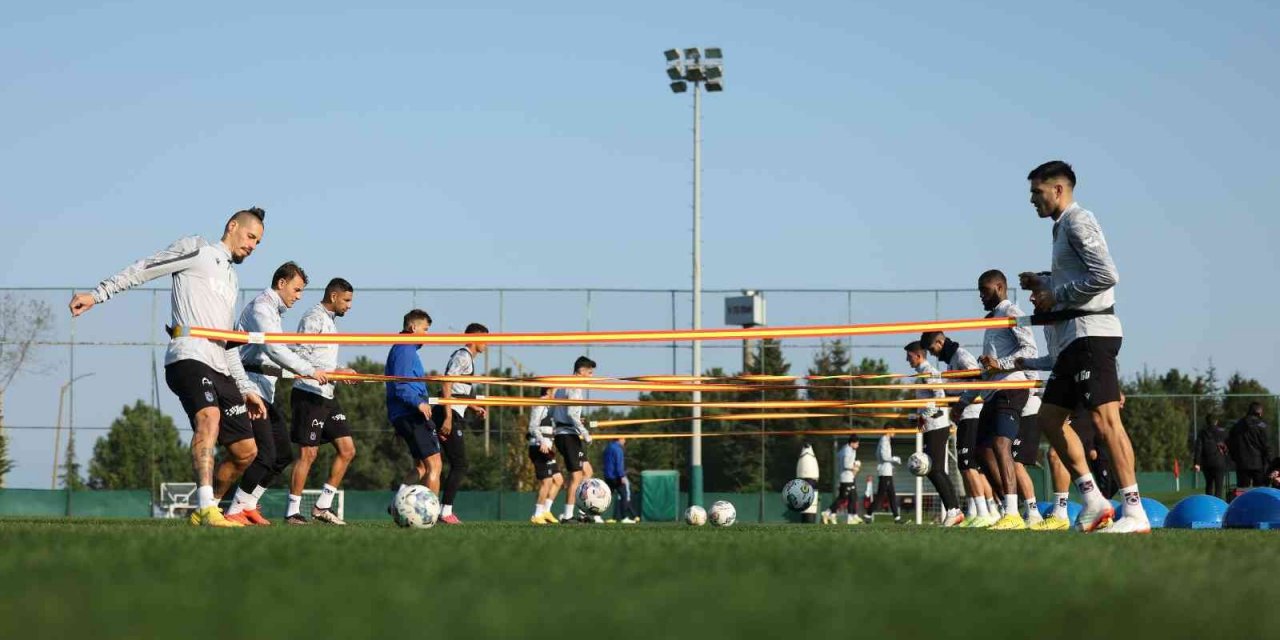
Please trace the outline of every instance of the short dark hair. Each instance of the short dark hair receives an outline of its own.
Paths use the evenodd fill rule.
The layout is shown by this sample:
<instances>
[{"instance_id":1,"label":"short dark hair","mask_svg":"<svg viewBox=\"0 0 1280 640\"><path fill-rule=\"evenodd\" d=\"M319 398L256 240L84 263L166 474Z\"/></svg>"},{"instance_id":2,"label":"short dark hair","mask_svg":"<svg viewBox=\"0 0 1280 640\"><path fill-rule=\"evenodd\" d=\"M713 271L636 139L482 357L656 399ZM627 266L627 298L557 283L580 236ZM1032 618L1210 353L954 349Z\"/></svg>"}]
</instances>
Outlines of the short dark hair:
<instances>
[{"instance_id":1,"label":"short dark hair","mask_svg":"<svg viewBox=\"0 0 1280 640\"><path fill-rule=\"evenodd\" d=\"M426 311L415 308L406 313L403 318L403 329L407 331L412 323L421 321L425 321L428 325L432 324L432 319Z\"/></svg>"},{"instance_id":2,"label":"short dark hair","mask_svg":"<svg viewBox=\"0 0 1280 640\"><path fill-rule=\"evenodd\" d=\"M597 363L586 356L580 356L574 361L573 370L576 373L579 369L586 368L591 368L593 369L597 367Z\"/></svg>"},{"instance_id":3,"label":"short dark hair","mask_svg":"<svg viewBox=\"0 0 1280 640\"><path fill-rule=\"evenodd\" d=\"M926 350L923 346L920 341L913 341L904 346L904 350L908 352L926 352Z\"/></svg>"},{"instance_id":4,"label":"short dark hair","mask_svg":"<svg viewBox=\"0 0 1280 640\"><path fill-rule=\"evenodd\" d=\"M1046 181L1055 178L1062 178L1067 180L1073 189L1076 185L1076 176L1071 165L1063 161L1057 160L1042 163L1028 174L1027 179L1031 181Z\"/></svg>"},{"instance_id":5,"label":"short dark hair","mask_svg":"<svg viewBox=\"0 0 1280 640\"><path fill-rule=\"evenodd\" d=\"M991 269L982 273L979 278L979 284L999 281L1007 287L1007 279L1004 273L997 269Z\"/></svg>"},{"instance_id":6,"label":"short dark hair","mask_svg":"<svg viewBox=\"0 0 1280 640\"><path fill-rule=\"evenodd\" d=\"M859 438L860 437L856 434L850 434L848 437L847 442L852 443L858 442Z\"/></svg>"},{"instance_id":7,"label":"short dark hair","mask_svg":"<svg viewBox=\"0 0 1280 640\"><path fill-rule=\"evenodd\" d=\"M299 265L292 261L288 261L276 269L273 275L271 283L271 288L275 288L281 280L289 281L296 277L301 277L304 285L309 284L309 279L305 272Z\"/></svg>"},{"instance_id":8,"label":"short dark hair","mask_svg":"<svg viewBox=\"0 0 1280 640\"><path fill-rule=\"evenodd\" d=\"M1262 403L1254 401L1249 404L1248 409L1248 414L1258 415L1262 415Z\"/></svg>"},{"instance_id":9,"label":"short dark hair","mask_svg":"<svg viewBox=\"0 0 1280 640\"><path fill-rule=\"evenodd\" d=\"M489 333L489 329L483 324L473 322L473 323L468 324L464 331L465 334L485 334Z\"/></svg>"},{"instance_id":10,"label":"short dark hair","mask_svg":"<svg viewBox=\"0 0 1280 640\"><path fill-rule=\"evenodd\" d=\"M346 280L342 278L333 278L327 285L324 291L324 295L323 300L327 302L332 294L337 293L353 292L354 290L351 284Z\"/></svg>"},{"instance_id":11,"label":"short dark hair","mask_svg":"<svg viewBox=\"0 0 1280 640\"><path fill-rule=\"evenodd\" d=\"M919 341L922 346L927 348L930 345L940 336L944 337L944 333L941 331L926 331L921 334Z\"/></svg>"},{"instance_id":12,"label":"short dark hair","mask_svg":"<svg viewBox=\"0 0 1280 640\"><path fill-rule=\"evenodd\" d=\"M224 228L224 233L232 222L241 223L245 222L248 218L254 218L261 224L265 224L265 210L256 206L255 206L235 212L228 220Z\"/></svg>"}]
</instances>

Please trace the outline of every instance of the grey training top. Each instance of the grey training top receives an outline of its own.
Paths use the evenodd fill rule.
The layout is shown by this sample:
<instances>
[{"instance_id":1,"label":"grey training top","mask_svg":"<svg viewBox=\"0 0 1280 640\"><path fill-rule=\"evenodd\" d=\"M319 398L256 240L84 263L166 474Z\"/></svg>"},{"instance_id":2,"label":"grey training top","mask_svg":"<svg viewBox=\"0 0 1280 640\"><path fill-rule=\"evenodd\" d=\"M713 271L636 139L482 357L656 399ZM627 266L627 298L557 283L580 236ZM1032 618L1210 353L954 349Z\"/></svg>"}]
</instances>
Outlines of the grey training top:
<instances>
[{"instance_id":1,"label":"grey training top","mask_svg":"<svg viewBox=\"0 0 1280 640\"><path fill-rule=\"evenodd\" d=\"M282 315L287 308L275 290L267 289L259 294L244 308L236 325L237 330L251 332L282 333ZM240 358L245 365L268 366L277 366L300 376L310 376L317 370L284 344L249 344L240 347ZM248 378L258 388L260 396L267 402L274 402L277 377L256 373L247 373Z\"/></svg>"},{"instance_id":2,"label":"grey training top","mask_svg":"<svg viewBox=\"0 0 1280 640\"><path fill-rule=\"evenodd\" d=\"M1100 311L1115 305L1115 288L1120 279L1102 231L1093 213L1073 202L1059 217L1053 228L1052 272L1046 284L1052 291L1057 301L1056 310L1075 309L1089 311ZM1079 337L1123 337L1120 319L1114 315L1093 315L1055 323L1059 351L1064 349Z\"/></svg>"}]
</instances>

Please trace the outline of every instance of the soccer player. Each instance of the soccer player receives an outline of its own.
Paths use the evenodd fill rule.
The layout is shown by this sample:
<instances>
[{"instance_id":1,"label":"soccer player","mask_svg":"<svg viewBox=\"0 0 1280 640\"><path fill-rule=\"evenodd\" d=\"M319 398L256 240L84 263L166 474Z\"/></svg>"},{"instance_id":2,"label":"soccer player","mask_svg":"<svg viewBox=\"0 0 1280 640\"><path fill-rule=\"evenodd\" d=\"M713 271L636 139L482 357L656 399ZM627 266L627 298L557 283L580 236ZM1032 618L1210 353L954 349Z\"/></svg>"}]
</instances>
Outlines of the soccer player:
<instances>
[{"instance_id":1,"label":"soccer player","mask_svg":"<svg viewBox=\"0 0 1280 640\"><path fill-rule=\"evenodd\" d=\"M822 523L827 524L836 524L839 520L839 515L843 512L846 517L846 524L854 525L863 522L858 518L855 491L856 476L861 466L857 458L857 451L859 447L859 440L857 434L851 434L845 444L839 450L837 454L837 466L840 471L839 484L837 495L831 506L822 512Z\"/></svg>"},{"instance_id":2,"label":"soccer player","mask_svg":"<svg viewBox=\"0 0 1280 640\"><path fill-rule=\"evenodd\" d=\"M603 455L603 473L606 483L617 497L615 505L613 521L619 521L625 524L635 523L637 519L632 506L630 483L625 471L625 438L618 438L611 441L605 448Z\"/></svg>"},{"instance_id":3,"label":"soccer player","mask_svg":"<svg viewBox=\"0 0 1280 640\"><path fill-rule=\"evenodd\" d=\"M326 372L313 367L284 344L247 344L239 348L239 353L249 380L253 383L266 404L267 417L251 421L258 452L254 460L244 472L227 513L228 518L246 525L270 525L257 508L260 498L276 479L293 461L289 430L282 413L274 405L277 380L286 369L296 376L309 377L322 384L327 382ZM251 332L282 333L282 313L294 306L301 297L308 280L306 273L295 262L283 263L274 273L271 287L260 293L244 308L236 325L237 330ZM220 476L233 462L228 459L218 470ZM227 469L227 477L229 481L231 469Z\"/></svg>"},{"instance_id":4,"label":"soccer player","mask_svg":"<svg viewBox=\"0 0 1280 640\"><path fill-rule=\"evenodd\" d=\"M1038 166L1028 174L1031 201L1039 217L1054 220L1051 276L1043 276L1031 271L1020 274L1021 284L1054 309L1054 326L1061 349L1044 390L1039 419L1042 434L1046 435L1073 477L1085 503L1076 526L1086 532L1101 530L1111 533L1150 533L1150 524L1141 503L1136 476L1132 446L1123 425L1120 413L1121 394L1116 363L1123 336L1121 323L1114 313L1115 290L1119 277L1104 236L1094 214L1078 205L1073 196L1077 178L1070 164L1054 160ZM1099 490L1078 436L1065 425L1077 403L1089 408L1100 439L1111 456L1124 498L1123 516L1113 522L1114 508Z\"/></svg>"},{"instance_id":5,"label":"soccer player","mask_svg":"<svg viewBox=\"0 0 1280 640\"><path fill-rule=\"evenodd\" d=\"M443 482L441 522L453 525L462 524L453 512L454 500L469 467L464 436L467 429L476 430L483 420L487 410L483 407L468 405L437 405L433 415L439 432L444 458L449 462L449 471ZM474 357L485 352L486 343L467 343L452 353L446 366L445 376L475 376ZM474 397L472 383L451 382L443 385L442 398L457 398ZM483 324L471 323L465 329L465 334L486 334L490 331Z\"/></svg>"},{"instance_id":6,"label":"soccer player","mask_svg":"<svg viewBox=\"0 0 1280 640\"><path fill-rule=\"evenodd\" d=\"M977 448L978 419L982 409L982 403L971 403L961 411L956 430L958 466L966 488L967 504L965 519L961 526L968 528L983 528L994 524L1000 516L990 508L994 503L994 491L982 470ZM923 332L920 339L922 345L951 371L974 370L979 369L978 360L958 343L939 331ZM952 391L949 395L960 396L959 391Z\"/></svg>"},{"instance_id":7,"label":"soccer player","mask_svg":"<svg viewBox=\"0 0 1280 640\"><path fill-rule=\"evenodd\" d=\"M334 383L321 384L316 380L298 378L294 380L291 396L293 442L299 446L299 456L293 466L285 522L294 525L310 524L301 513L301 496L311 467L322 444L331 443L336 451L329 476L312 510L312 518L319 522L336 525L346 525L332 509L332 504L347 468L356 455L356 449L346 417L334 395ZM345 316L352 306L354 288L346 279L334 278L326 286L322 301L313 307L300 319L297 332L303 334L337 334L336 318ZM344 373L355 373L350 369L338 369L338 344L300 344L292 348L304 360L316 368Z\"/></svg>"},{"instance_id":8,"label":"soccer player","mask_svg":"<svg viewBox=\"0 0 1280 640\"><path fill-rule=\"evenodd\" d=\"M891 438L890 434L886 433L880 437L877 448L877 470L878 480L876 493L870 508L864 516L866 522L872 522L874 512L882 500L888 499L895 523L902 523L901 516L894 483L894 465L901 464L901 458L892 455Z\"/></svg>"},{"instance_id":9,"label":"soccer player","mask_svg":"<svg viewBox=\"0 0 1280 640\"><path fill-rule=\"evenodd\" d=\"M553 425L549 408L543 404L532 408L528 425L529 458L534 467L535 477L539 483L534 515L529 520L535 524L555 524L559 522L552 512L552 505L555 497L563 485L564 481L556 459L553 440ZM554 396L554 389L547 387L540 390L540 398L549 399Z\"/></svg>"},{"instance_id":10,"label":"soccer player","mask_svg":"<svg viewBox=\"0 0 1280 640\"><path fill-rule=\"evenodd\" d=\"M165 378L168 387L180 400L193 428L191 452L199 506L190 518L191 524L218 527L240 527L244 525L227 519L217 505L213 489L214 447L221 443L242 470L258 455L250 419L265 417L268 409L244 371L238 350L206 339L176 335L168 344L165 359ZM166 275L172 277L171 326L230 330L234 326L238 279L234 266L243 262L254 250L263 237L265 210L254 207L234 213L226 222L220 242L212 245L199 236L184 237L160 252L133 264L102 282L92 292L76 293L68 305L73 318L120 293Z\"/></svg>"},{"instance_id":11,"label":"soccer player","mask_svg":"<svg viewBox=\"0 0 1280 640\"><path fill-rule=\"evenodd\" d=\"M993 530L1018 530L1026 528L1026 522L1018 513L1017 477L1013 455L1013 442L1018 436L1019 422L1029 394L1026 389L1004 389L984 394L974 391L963 392L958 403L952 410L954 417L959 417L964 407L981 395L984 399L979 418L978 448L989 450L1004 496L1004 515L989 528ZM985 379L996 381L1019 381L1028 379L1026 374L1014 368L1016 358L1034 358L1039 354L1031 330L1026 327L986 329L983 341L983 355L979 359ZM978 278L979 295L988 317L1018 317L1025 314L1007 296L1007 282L1003 272L989 269Z\"/></svg>"},{"instance_id":12,"label":"soccer player","mask_svg":"<svg viewBox=\"0 0 1280 640\"><path fill-rule=\"evenodd\" d=\"M388 417L396 434L405 442L414 464L406 473L388 510L394 521L399 519L395 501L409 486L423 484L436 494L440 491L441 458L436 426L432 420L432 406L428 403L427 384L421 380L386 381L386 404ZM421 344L396 344L389 351L384 369L386 375L401 378L421 379L426 374L418 353ZM413 309L404 315L401 334L420 335L428 332L432 322L428 313L420 309Z\"/></svg>"},{"instance_id":13,"label":"soccer player","mask_svg":"<svg viewBox=\"0 0 1280 640\"><path fill-rule=\"evenodd\" d=\"M966 519L960 510L954 486L946 472L947 447L950 436L950 422L946 411L933 403L920 408L916 417L918 427L924 434L924 451L932 461L927 476L938 492L943 505L941 524L945 527L952 527L960 524ZM918 373L927 377L914 379L939 384L943 381L938 371L927 359L927 352L919 341L912 341L904 347L907 363ZM916 399L940 399L946 397L942 389L924 389L916 391Z\"/></svg>"},{"instance_id":14,"label":"soccer player","mask_svg":"<svg viewBox=\"0 0 1280 640\"><path fill-rule=\"evenodd\" d=\"M560 522L566 523L575 521L576 494L583 480L592 477L592 470L585 453L584 446L591 443L591 435L582 419L582 405L555 405L552 410L554 444L564 460L564 466L570 475L565 507ZM588 377L594 376L596 362L584 356L579 356L575 361L573 368L575 376ZM555 390L554 398L559 399L580 400L585 398L585 390L578 388L562 389ZM597 516L593 520L600 523L601 518Z\"/></svg>"}]
</instances>

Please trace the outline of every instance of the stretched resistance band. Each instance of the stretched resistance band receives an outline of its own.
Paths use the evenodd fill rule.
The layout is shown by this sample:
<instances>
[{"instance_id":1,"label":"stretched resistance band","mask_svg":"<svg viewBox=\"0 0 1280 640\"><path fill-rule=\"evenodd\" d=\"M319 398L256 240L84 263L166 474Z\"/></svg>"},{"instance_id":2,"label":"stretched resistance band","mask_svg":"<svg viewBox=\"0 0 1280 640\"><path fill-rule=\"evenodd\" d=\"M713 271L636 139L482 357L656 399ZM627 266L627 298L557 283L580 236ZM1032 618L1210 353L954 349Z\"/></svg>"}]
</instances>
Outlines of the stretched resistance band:
<instances>
[{"instance_id":1,"label":"stretched resistance band","mask_svg":"<svg viewBox=\"0 0 1280 640\"><path fill-rule=\"evenodd\" d=\"M844 435L905 435L918 433L917 429L811 429L807 430L756 431L719 432L701 433L700 437L747 437L797 435L827 435L831 436ZM696 435L691 433L606 433L592 436L594 440L690 438Z\"/></svg>"},{"instance_id":2,"label":"stretched resistance band","mask_svg":"<svg viewBox=\"0 0 1280 640\"><path fill-rule=\"evenodd\" d=\"M726 401L698 402L629 400L565 399L530 397L508 397L478 396L474 397L428 398L428 403L434 405L457 406L505 406L520 407L543 406L637 406L687 408L698 407L728 409L756 408L761 409L835 409L855 408L876 409L919 408L937 404L948 404L957 400L955 397L868 402L797 400L767 401Z\"/></svg>"},{"instance_id":3,"label":"stretched resistance band","mask_svg":"<svg viewBox=\"0 0 1280 640\"><path fill-rule=\"evenodd\" d=\"M819 418L852 418L898 419L910 417L907 413L796 413L762 413L705 415L698 418L703 421L718 422L741 421L802 419ZM695 419L690 416L678 417L592 421L588 424L592 429L678 422L686 422Z\"/></svg>"},{"instance_id":4,"label":"stretched resistance band","mask_svg":"<svg viewBox=\"0 0 1280 640\"><path fill-rule=\"evenodd\" d=\"M1004 317L921 322L812 326L606 332L571 332L463 334L313 334L248 332L184 326L173 327L171 337L193 337L234 344L302 344L389 345L402 344L444 344L451 345L473 343L498 344L565 344L690 341L844 337L849 336L1009 328L1030 322L1028 315L1017 318Z\"/></svg>"},{"instance_id":5,"label":"stretched resistance band","mask_svg":"<svg viewBox=\"0 0 1280 640\"><path fill-rule=\"evenodd\" d=\"M941 377L942 378L968 378L979 377L983 371L979 369L946 371L940 374L857 374L797 376L781 375L747 374L736 376L711 376L665 375L635 376L618 379L652 382L687 382L735 380L754 382L784 382L798 380L823 381L892 379Z\"/></svg>"}]
</instances>

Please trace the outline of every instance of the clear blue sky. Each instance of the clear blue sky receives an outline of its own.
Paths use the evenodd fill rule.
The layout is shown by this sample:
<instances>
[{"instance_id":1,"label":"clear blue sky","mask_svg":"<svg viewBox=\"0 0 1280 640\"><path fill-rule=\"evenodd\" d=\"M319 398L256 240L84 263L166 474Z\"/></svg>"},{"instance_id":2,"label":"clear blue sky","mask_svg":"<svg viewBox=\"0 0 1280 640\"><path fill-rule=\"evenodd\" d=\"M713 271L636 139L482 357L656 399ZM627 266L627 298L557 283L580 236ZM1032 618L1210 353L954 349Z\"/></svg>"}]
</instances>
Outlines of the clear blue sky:
<instances>
[{"instance_id":1,"label":"clear blue sky","mask_svg":"<svg viewBox=\"0 0 1280 640\"><path fill-rule=\"evenodd\" d=\"M727 91L705 99L705 275L708 288L966 288L987 267L1013 272L1048 266L1050 226L1027 203L1025 172L1047 158L1066 158L1080 173L1079 201L1099 215L1120 269L1119 309L1126 328L1123 369L1203 368L1211 357L1223 372L1240 370L1280 389L1275 333L1278 224L1267 203L1275 201L1280 12L1275 2L1014 4L996 10L955 3L639 3L494 3L438 9L415 3L308 3L304 11L244 2L194 7L162 3L10 4L0 14L0 170L4 186L0 286L86 286L187 233L215 238L228 212L255 203L269 209L266 243L240 270L245 287L264 285L278 263L296 258L319 280L342 274L358 287L688 287L690 100L667 91L661 51L667 47L720 46L726 51ZM150 387L145 350L105 348L78 356L77 371L97 374L76 387L77 424L101 426ZM61 353L51 353L47 373L22 379L6 398L9 424L52 425L65 369ZM76 323L79 339L146 339L148 294L121 297ZM526 296L506 309L506 329L580 329L583 303L579 298ZM597 300L592 322L598 328L651 328L671 323L668 298ZM18 465L9 486L47 486L52 437L46 432L12 433ZM845 320L845 298L772 297L771 324ZM352 330L393 330L408 301L367 295L343 325ZM494 315L492 298L423 300L443 328ZM933 311L932 299L904 305L873 297L856 301L858 321L908 320ZM617 350L603 370L620 374L670 369L670 356ZM949 297L942 315L978 316L977 297ZM516 355L542 372L562 366L537 353ZM66 336L65 294L49 295ZM708 299L706 324L720 324L720 299ZM166 411L178 408L162 388Z\"/></svg>"}]
</instances>

